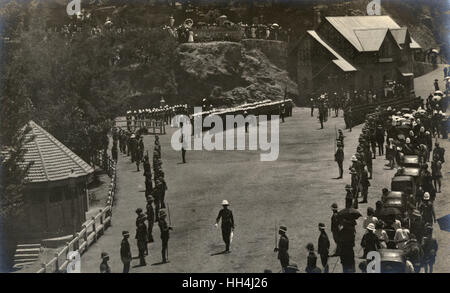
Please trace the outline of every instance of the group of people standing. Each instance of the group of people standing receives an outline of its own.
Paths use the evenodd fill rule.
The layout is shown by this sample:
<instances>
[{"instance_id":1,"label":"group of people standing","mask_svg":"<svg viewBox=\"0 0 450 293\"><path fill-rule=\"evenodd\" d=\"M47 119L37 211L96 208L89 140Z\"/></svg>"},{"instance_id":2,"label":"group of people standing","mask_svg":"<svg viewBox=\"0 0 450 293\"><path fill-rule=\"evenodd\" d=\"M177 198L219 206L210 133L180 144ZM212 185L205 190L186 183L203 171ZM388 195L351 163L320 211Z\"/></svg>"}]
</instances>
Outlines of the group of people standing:
<instances>
[{"instance_id":1,"label":"group of people standing","mask_svg":"<svg viewBox=\"0 0 450 293\"><path fill-rule=\"evenodd\" d=\"M153 225L157 222L160 229L161 235L162 248L161 252L162 258L162 263L168 263L168 244L171 228L170 221L170 211L168 205L165 201L165 195L167 186L162 168L161 151L161 147L159 137L155 136L153 156L153 173L150 163L148 153L144 155L145 148L142 135L139 133L133 133L115 128L112 133L113 139L113 147L112 151L113 159L117 161L118 146L121 153L131 159L131 163L136 163L137 168L137 172L140 172L139 165L143 164L145 183L145 199L146 201L145 214L142 208L136 209L136 233L135 237L139 254L139 266L145 266L146 262L145 258L149 253L148 244L154 242L153 231ZM123 238L121 244L120 254L123 265L123 273L129 273L132 256L129 240L130 235L129 231L122 231ZM106 273L111 272L108 264L109 256L106 252L102 252L102 262L100 267L100 271Z\"/></svg>"}]
</instances>

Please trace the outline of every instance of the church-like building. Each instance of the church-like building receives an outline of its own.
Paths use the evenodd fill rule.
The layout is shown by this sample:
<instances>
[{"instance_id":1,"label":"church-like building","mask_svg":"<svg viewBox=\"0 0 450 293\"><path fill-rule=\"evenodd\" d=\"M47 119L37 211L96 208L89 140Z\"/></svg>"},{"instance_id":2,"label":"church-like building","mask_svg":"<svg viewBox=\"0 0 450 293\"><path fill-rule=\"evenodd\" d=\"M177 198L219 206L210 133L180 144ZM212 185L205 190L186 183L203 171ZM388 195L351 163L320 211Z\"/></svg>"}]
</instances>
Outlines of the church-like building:
<instances>
[{"instance_id":1,"label":"church-like building","mask_svg":"<svg viewBox=\"0 0 450 293\"><path fill-rule=\"evenodd\" d=\"M422 47L413 39L406 27L401 27L389 16L342 16L340 17L324 17L315 30L308 30L304 36L292 47L290 55L291 62L295 62L295 75L297 80L299 92L299 103L305 103L311 94L319 94L325 91L329 92L341 90L350 91L356 91L369 90L381 98L384 94L384 87L388 81L394 81L402 83L405 87L408 93L414 89L413 79L414 75L414 56Z\"/></svg>"}]
</instances>

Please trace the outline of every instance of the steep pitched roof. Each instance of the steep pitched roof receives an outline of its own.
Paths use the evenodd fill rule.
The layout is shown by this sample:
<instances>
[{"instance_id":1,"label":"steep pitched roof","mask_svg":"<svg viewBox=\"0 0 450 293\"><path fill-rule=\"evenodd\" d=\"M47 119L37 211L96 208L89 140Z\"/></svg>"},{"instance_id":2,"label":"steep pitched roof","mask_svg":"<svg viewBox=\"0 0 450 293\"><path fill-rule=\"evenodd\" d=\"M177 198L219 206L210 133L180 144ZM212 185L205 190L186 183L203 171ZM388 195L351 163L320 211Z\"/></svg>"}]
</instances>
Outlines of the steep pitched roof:
<instances>
[{"instance_id":1,"label":"steep pitched roof","mask_svg":"<svg viewBox=\"0 0 450 293\"><path fill-rule=\"evenodd\" d=\"M73 170L76 176L85 176L95 171L93 168L60 142L54 137L33 121L28 122L32 130L26 135L30 138L35 137L32 141L28 142L24 147L27 151L24 157L25 163L33 162L26 179L31 183L46 182L67 179L72 170Z\"/></svg>"},{"instance_id":2,"label":"steep pitched roof","mask_svg":"<svg viewBox=\"0 0 450 293\"><path fill-rule=\"evenodd\" d=\"M335 64L341 69L346 72L353 71L357 71L357 69L346 60L333 49L318 35L316 31L310 30L306 32L311 36L324 47L333 55L336 59L333 60L334 65Z\"/></svg>"},{"instance_id":3,"label":"steep pitched roof","mask_svg":"<svg viewBox=\"0 0 450 293\"><path fill-rule=\"evenodd\" d=\"M398 44L401 45L405 44L405 43L407 39L408 31L407 33L407 28L400 28L398 29L391 29L391 32Z\"/></svg>"},{"instance_id":4,"label":"steep pitched roof","mask_svg":"<svg viewBox=\"0 0 450 293\"><path fill-rule=\"evenodd\" d=\"M355 34L363 49L363 51L378 51L380 48L386 36L388 29L384 28L380 29L359 29L354 31Z\"/></svg>"},{"instance_id":5,"label":"steep pitched roof","mask_svg":"<svg viewBox=\"0 0 450 293\"><path fill-rule=\"evenodd\" d=\"M353 16L331 17L326 17L327 21L360 52L366 51L362 43L365 43L359 39L358 34L367 42L367 46L371 48L378 44L380 37L382 34L382 29L396 30L401 29L397 34L397 38L394 34L396 41L398 36L400 40L403 33L400 26L389 16L384 15L382 16ZM375 40L373 42L369 41L367 35L370 33L361 33L362 30L371 31L375 34ZM411 38L412 45L411 48L420 48L420 45Z\"/></svg>"}]
</instances>

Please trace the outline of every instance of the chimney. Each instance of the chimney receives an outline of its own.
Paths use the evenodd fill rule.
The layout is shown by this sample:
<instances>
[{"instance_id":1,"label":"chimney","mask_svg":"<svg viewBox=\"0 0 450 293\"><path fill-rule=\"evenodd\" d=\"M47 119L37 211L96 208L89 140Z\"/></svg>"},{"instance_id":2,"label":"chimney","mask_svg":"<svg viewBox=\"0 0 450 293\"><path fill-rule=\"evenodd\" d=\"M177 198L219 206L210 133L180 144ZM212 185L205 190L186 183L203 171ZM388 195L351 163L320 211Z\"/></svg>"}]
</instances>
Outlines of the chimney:
<instances>
[{"instance_id":1,"label":"chimney","mask_svg":"<svg viewBox=\"0 0 450 293\"><path fill-rule=\"evenodd\" d=\"M317 29L317 27L321 24L322 20L322 18L320 8L316 7L313 8L314 14L314 16L313 29Z\"/></svg>"}]
</instances>

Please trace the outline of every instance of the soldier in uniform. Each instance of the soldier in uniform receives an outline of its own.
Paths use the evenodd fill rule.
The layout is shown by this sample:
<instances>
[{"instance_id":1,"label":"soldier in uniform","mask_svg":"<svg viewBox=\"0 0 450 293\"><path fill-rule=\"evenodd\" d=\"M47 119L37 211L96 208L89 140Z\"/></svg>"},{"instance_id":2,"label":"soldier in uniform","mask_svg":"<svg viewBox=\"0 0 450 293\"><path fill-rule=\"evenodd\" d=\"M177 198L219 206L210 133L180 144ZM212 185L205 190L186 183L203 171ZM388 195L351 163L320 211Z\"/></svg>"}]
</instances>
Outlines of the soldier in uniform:
<instances>
[{"instance_id":1,"label":"soldier in uniform","mask_svg":"<svg viewBox=\"0 0 450 293\"><path fill-rule=\"evenodd\" d=\"M347 184L345 187L346 192L345 203L345 208L352 208L353 204L354 195L353 194L353 189L351 185Z\"/></svg>"},{"instance_id":2,"label":"soldier in uniform","mask_svg":"<svg viewBox=\"0 0 450 293\"><path fill-rule=\"evenodd\" d=\"M122 232L123 238L121 244L121 249L120 251L121 259L123 263L123 273L128 273L130 268L130 266L132 259L132 255L130 245L128 241L129 235L130 235L128 231L124 231Z\"/></svg>"},{"instance_id":3,"label":"soldier in uniform","mask_svg":"<svg viewBox=\"0 0 450 293\"><path fill-rule=\"evenodd\" d=\"M320 129L321 129L325 128L323 126L324 121L326 121L325 119L326 114L326 110L325 106L322 101L319 105L319 119L321 127Z\"/></svg>"},{"instance_id":4,"label":"soldier in uniform","mask_svg":"<svg viewBox=\"0 0 450 293\"><path fill-rule=\"evenodd\" d=\"M339 222L338 209L338 205L335 203L334 202L331 206L333 214L332 213L331 222L331 230L333 237L333 239L336 245L336 248L334 254L330 256L338 256L339 254Z\"/></svg>"},{"instance_id":5,"label":"soldier in uniform","mask_svg":"<svg viewBox=\"0 0 450 293\"><path fill-rule=\"evenodd\" d=\"M318 241L318 252L321 258L321 262L324 269L324 273L328 273L329 269L328 264L329 250L330 246L330 242L328 236L325 231L325 224L321 223L319 223L319 227L320 235Z\"/></svg>"},{"instance_id":6,"label":"soldier in uniform","mask_svg":"<svg viewBox=\"0 0 450 293\"><path fill-rule=\"evenodd\" d=\"M338 134L337 141L341 143L342 147L343 149L344 147L344 141L345 135L344 137L342 129L338 129Z\"/></svg>"},{"instance_id":7,"label":"soldier in uniform","mask_svg":"<svg viewBox=\"0 0 450 293\"><path fill-rule=\"evenodd\" d=\"M343 177L343 167L344 155L343 146L341 142L339 140L337 144L337 149L335 155L335 161L337 162L339 170L339 176L336 178L338 179L342 179Z\"/></svg>"},{"instance_id":8,"label":"soldier in uniform","mask_svg":"<svg viewBox=\"0 0 450 293\"><path fill-rule=\"evenodd\" d=\"M137 169L137 172L141 171L140 170L140 164L143 158L142 155L143 155L144 147L143 141L141 136L140 135L138 139L136 139L135 156L135 161Z\"/></svg>"},{"instance_id":9,"label":"soldier in uniform","mask_svg":"<svg viewBox=\"0 0 450 293\"><path fill-rule=\"evenodd\" d=\"M441 163L445 163L445 149L440 147L440 146L439 142L436 142L435 145L435 147L432 154L432 159L436 161L440 161Z\"/></svg>"},{"instance_id":10,"label":"soldier in uniform","mask_svg":"<svg viewBox=\"0 0 450 293\"><path fill-rule=\"evenodd\" d=\"M285 272L287 267L289 266L289 256L288 252L289 246L289 240L286 234L287 232L287 227L283 226L280 226L279 229L278 234L280 235L278 245L279 246L274 249L274 252L278 252L278 258L280 262L282 268L282 272Z\"/></svg>"},{"instance_id":11,"label":"soldier in uniform","mask_svg":"<svg viewBox=\"0 0 450 293\"><path fill-rule=\"evenodd\" d=\"M185 156L186 154L186 141L185 136L182 132L181 137L181 142L180 140L182 147L181 146L182 158L182 163L185 164L186 162ZM180 128L183 128L183 124L184 123L180 122Z\"/></svg>"},{"instance_id":12,"label":"soldier in uniform","mask_svg":"<svg viewBox=\"0 0 450 293\"><path fill-rule=\"evenodd\" d=\"M131 134L130 138L130 142L129 146L131 157L131 161L133 164L136 160L137 144L137 143L135 134Z\"/></svg>"},{"instance_id":13,"label":"soldier in uniform","mask_svg":"<svg viewBox=\"0 0 450 293\"><path fill-rule=\"evenodd\" d=\"M111 273L111 270L108 263L109 259L109 257L108 253L104 252L102 252L101 255L102 263L101 261L100 268L100 273Z\"/></svg>"},{"instance_id":14,"label":"soldier in uniform","mask_svg":"<svg viewBox=\"0 0 450 293\"><path fill-rule=\"evenodd\" d=\"M159 136L155 135L155 140L154 145L155 143L154 150L157 151L159 158L161 158L161 147L159 139Z\"/></svg>"},{"instance_id":15,"label":"soldier in uniform","mask_svg":"<svg viewBox=\"0 0 450 293\"><path fill-rule=\"evenodd\" d=\"M218 227L218 224L220 220L222 220L221 225L223 241L225 242L226 247L225 252L228 253L230 252L230 240L231 234L235 227L234 222L233 214L231 210L228 208L229 204L227 200L223 200L222 203L222 207L223 207L220 211L216 219L216 223L215 226Z\"/></svg>"},{"instance_id":16,"label":"soldier in uniform","mask_svg":"<svg viewBox=\"0 0 450 293\"><path fill-rule=\"evenodd\" d=\"M148 195L147 198L146 212L148 224L148 242L150 243L154 242L154 239L152 235L152 232L155 219L155 214L153 206L154 197L153 199L152 195Z\"/></svg>"},{"instance_id":17,"label":"soldier in uniform","mask_svg":"<svg viewBox=\"0 0 450 293\"><path fill-rule=\"evenodd\" d=\"M352 107L350 106L345 110L344 115L345 119L347 123L346 124L346 125L350 133L352 130L352 118L353 120L352 113Z\"/></svg>"},{"instance_id":18,"label":"soldier in uniform","mask_svg":"<svg viewBox=\"0 0 450 293\"><path fill-rule=\"evenodd\" d=\"M355 168L351 168L350 175L351 173L351 183L353 202L353 208L358 209L358 197L360 190L360 177L358 173Z\"/></svg>"},{"instance_id":19,"label":"soldier in uniform","mask_svg":"<svg viewBox=\"0 0 450 293\"><path fill-rule=\"evenodd\" d=\"M280 114L280 118L281 118L283 124L285 121L285 111L286 113L285 105L283 104L281 104L279 110Z\"/></svg>"},{"instance_id":20,"label":"soldier in uniform","mask_svg":"<svg viewBox=\"0 0 450 293\"><path fill-rule=\"evenodd\" d=\"M117 145L117 141L114 141L113 144L111 151L112 157L115 162L119 161L118 160L118 154Z\"/></svg>"},{"instance_id":21,"label":"soldier in uniform","mask_svg":"<svg viewBox=\"0 0 450 293\"><path fill-rule=\"evenodd\" d=\"M145 195L146 197L152 193L153 186L152 185L152 175L151 168L148 155L145 155L143 164L145 181L145 188L146 186Z\"/></svg>"},{"instance_id":22,"label":"soldier in uniform","mask_svg":"<svg viewBox=\"0 0 450 293\"><path fill-rule=\"evenodd\" d=\"M168 259L168 251L169 231L173 229L167 224L166 219L167 215L165 209L161 209L159 213L159 219L158 224L160 229L161 235L162 245L162 249L161 254L162 252L162 263L167 263Z\"/></svg>"},{"instance_id":23,"label":"soldier in uniform","mask_svg":"<svg viewBox=\"0 0 450 293\"><path fill-rule=\"evenodd\" d=\"M145 216L141 218L140 218L137 224L136 236L138 249L139 252L140 266L146 266L145 256L148 249L147 244L148 241L147 228L145 224Z\"/></svg>"},{"instance_id":24,"label":"soldier in uniform","mask_svg":"<svg viewBox=\"0 0 450 293\"><path fill-rule=\"evenodd\" d=\"M363 200L359 203L367 203L368 201L367 196L368 198L368 189L370 185L369 178L368 174L367 167L364 167L363 171L361 173L361 178L362 192Z\"/></svg>"}]
</instances>

